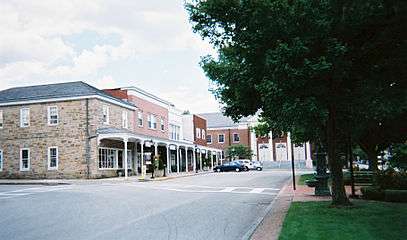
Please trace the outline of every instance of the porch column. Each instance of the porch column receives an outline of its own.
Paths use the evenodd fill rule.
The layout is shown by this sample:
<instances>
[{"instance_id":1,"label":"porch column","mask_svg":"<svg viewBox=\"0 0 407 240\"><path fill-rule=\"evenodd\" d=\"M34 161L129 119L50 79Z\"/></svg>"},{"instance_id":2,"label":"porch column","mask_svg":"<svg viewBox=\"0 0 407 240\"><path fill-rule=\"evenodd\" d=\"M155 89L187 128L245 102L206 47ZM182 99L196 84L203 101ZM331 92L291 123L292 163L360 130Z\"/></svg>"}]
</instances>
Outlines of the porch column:
<instances>
[{"instance_id":1,"label":"porch column","mask_svg":"<svg viewBox=\"0 0 407 240\"><path fill-rule=\"evenodd\" d=\"M211 157L211 169L213 172L214 165L213 154L212 150L210 155Z\"/></svg>"},{"instance_id":2,"label":"porch column","mask_svg":"<svg viewBox=\"0 0 407 240\"><path fill-rule=\"evenodd\" d=\"M170 159L169 149L169 145L167 143L166 148L166 156L167 168L167 172L169 173L171 172Z\"/></svg>"},{"instance_id":3,"label":"porch column","mask_svg":"<svg viewBox=\"0 0 407 240\"><path fill-rule=\"evenodd\" d=\"M188 173L188 148L185 146L184 150L185 148L185 168L186 166L185 172Z\"/></svg>"},{"instance_id":4,"label":"porch column","mask_svg":"<svg viewBox=\"0 0 407 240\"><path fill-rule=\"evenodd\" d=\"M137 157L138 159L137 148L137 141L135 141L134 144L134 148L133 163L132 161L133 165L133 170L135 173L135 175L138 175L138 161Z\"/></svg>"},{"instance_id":5,"label":"porch column","mask_svg":"<svg viewBox=\"0 0 407 240\"><path fill-rule=\"evenodd\" d=\"M290 161L291 161L293 152L293 148L291 142L291 136L290 132L288 132L287 137L287 153L288 157L287 160Z\"/></svg>"},{"instance_id":6,"label":"porch column","mask_svg":"<svg viewBox=\"0 0 407 240\"><path fill-rule=\"evenodd\" d=\"M128 141L128 140L126 137L124 140L123 138L124 144L124 160L125 174L125 178L127 181L128 177L128 154L127 150L128 146L127 147Z\"/></svg>"},{"instance_id":7,"label":"porch column","mask_svg":"<svg viewBox=\"0 0 407 240\"><path fill-rule=\"evenodd\" d=\"M196 150L197 149L193 148L193 171L196 172Z\"/></svg>"},{"instance_id":8,"label":"porch column","mask_svg":"<svg viewBox=\"0 0 407 240\"><path fill-rule=\"evenodd\" d=\"M306 168L311 168L313 167L311 155L311 147L309 142L307 142L306 145Z\"/></svg>"},{"instance_id":9,"label":"porch column","mask_svg":"<svg viewBox=\"0 0 407 240\"><path fill-rule=\"evenodd\" d=\"M176 154L177 160L176 159L177 167L177 172L179 175L180 168L179 163L180 165L179 156L180 158L179 147L180 146L176 145L176 149L177 155Z\"/></svg>"},{"instance_id":10,"label":"porch column","mask_svg":"<svg viewBox=\"0 0 407 240\"><path fill-rule=\"evenodd\" d=\"M199 157L200 165L200 171L204 170L203 169L202 164L202 151L201 148L199 153L201 154L199 154L200 158Z\"/></svg>"},{"instance_id":11,"label":"porch column","mask_svg":"<svg viewBox=\"0 0 407 240\"><path fill-rule=\"evenodd\" d=\"M140 162L141 170L141 174L144 179L145 175L144 160L144 141L142 141L140 142L141 148L141 153Z\"/></svg>"},{"instance_id":12,"label":"porch column","mask_svg":"<svg viewBox=\"0 0 407 240\"><path fill-rule=\"evenodd\" d=\"M273 161L275 161L274 156L274 152L273 139L273 135L272 131L270 131L269 136L269 145L270 159L268 160Z\"/></svg>"}]
</instances>

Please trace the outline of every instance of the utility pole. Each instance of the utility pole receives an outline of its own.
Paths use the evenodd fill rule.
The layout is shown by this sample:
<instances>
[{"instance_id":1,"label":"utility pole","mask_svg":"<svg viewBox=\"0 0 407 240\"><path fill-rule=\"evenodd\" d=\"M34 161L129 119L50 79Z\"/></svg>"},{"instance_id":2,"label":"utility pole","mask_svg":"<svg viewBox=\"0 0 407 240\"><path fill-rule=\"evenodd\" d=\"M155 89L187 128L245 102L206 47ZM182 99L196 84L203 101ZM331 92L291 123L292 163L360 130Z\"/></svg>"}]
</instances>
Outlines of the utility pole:
<instances>
[{"instance_id":1,"label":"utility pole","mask_svg":"<svg viewBox=\"0 0 407 240\"><path fill-rule=\"evenodd\" d=\"M293 190L296 190L295 175L294 160L294 155L292 151L291 156L291 162L292 174L292 178ZM293 144L291 144L291 152L293 149Z\"/></svg>"}]
</instances>

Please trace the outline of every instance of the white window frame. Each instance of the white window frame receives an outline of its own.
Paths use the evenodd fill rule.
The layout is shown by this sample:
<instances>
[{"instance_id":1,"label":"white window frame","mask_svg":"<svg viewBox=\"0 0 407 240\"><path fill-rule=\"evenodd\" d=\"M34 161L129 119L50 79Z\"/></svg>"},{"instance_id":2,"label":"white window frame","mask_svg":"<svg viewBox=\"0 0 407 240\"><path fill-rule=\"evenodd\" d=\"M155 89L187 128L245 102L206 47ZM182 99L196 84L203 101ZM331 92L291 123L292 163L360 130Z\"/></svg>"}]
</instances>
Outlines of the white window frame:
<instances>
[{"instance_id":1,"label":"white window frame","mask_svg":"<svg viewBox=\"0 0 407 240\"><path fill-rule=\"evenodd\" d=\"M199 139L201 138L201 129L200 128L196 128L196 138Z\"/></svg>"},{"instance_id":2,"label":"white window frame","mask_svg":"<svg viewBox=\"0 0 407 240\"><path fill-rule=\"evenodd\" d=\"M48 125L51 126L55 126L59 124L59 111L58 106L49 106L47 107L47 111L48 115L47 113ZM51 120L54 120L52 119L51 118L51 108L56 108L56 123L51 123Z\"/></svg>"},{"instance_id":3,"label":"white window frame","mask_svg":"<svg viewBox=\"0 0 407 240\"><path fill-rule=\"evenodd\" d=\"M148 117L148 127L149 129L153 129L153 130L157 129L157 123L156 116L152 114L149 114Z\"/></svg>"},{"instance_id":4,"label":"white window frame","mask_svg":"<svg viewBox=\"0 0 407 240\"><path fill-rule=\"evenodd\" d=\"M143 119L143 113L142 111L138 111L137 120L137 124L139 127L143 127L144 122Z\"/></svg>"},{"instance_id":5,"label":"white window frame","mask_svg":"<svg viewBox=\"0 0 407 240\"><path fill-rule=\"evenodd\" d=\"M110 123L110 109L108 105L103 105L102 114L102 120L104 125L109 125ZM106 119L105 117L106 115Z\"/></svg>"},{"instance_id":6,"label":"white window frame","mask_svg":"<svg viewBox=\"0 0 407 240\"><path fill-rule=\"evenodd\" d=\"M165 124L164 118L161 117L160 120L160 129L163 133L165 130L165 126L164 122Z\"/></svg>"},{"instance_id":7,"label":"white window frame","mask_svg":"<svg viewBox=\"0 0 407 240\"><path fill-rule=\"evenodd\" d=\"M48 170L56 170L58 169L59 161L59 150L57 146L52 146L48 148L48 154L47 152L48 160ZM56 149L56 165L55 167L51 167L51 149Z\"/></svg>"},{"instance_id":8,"label":"white window frame","mask_svg":"<svg viewBox=\"0 0 407 240\"><path fill-rule=\"evenodd\" d=\"M0 149L0 172L3 171L3 167L4 157L3 151L4 150Z\"/></svg>"},{"instance_id":9,"label":"white window frame","mask_svg":"<svg viewBox=\"0 0 407 240\"><path fill-rule=\"evenodd\" d=\"M207 144L212 144L212 135L211 134L207 134L206 141L207 139Z\"/></svg>"},{"instance_id":10,"label":"white window frame","mask_svg":"<svg viewBox=\"0 0 407 240\"><path fill-rule=\"evenodd\" d=\"M122 110L122 127L127 129L129 128L128 119L128 112L124 110L123 112Z\"/></svg>"},{"instance_id":11,"label":"white window frame","mask_svg":"<svg viewBox=\"0 0 407 240\"><path fill-rule=\"evenodd\" d=\"M218 143L226 143L225 142L225 134L218 134ZM223 136L223 141L221 142L220 140L220 136Z\"/></svg>"},{"instance_id":12,"label":"white window frame","mask_svg":"<svg viewBox=\"0 0 407 240\"><path fill-rule=\"evenodd\" d=\"M206 140L206 132L203 128L202 131L201 136L203 140Z\"/></svg>"},{"instance_id":13,"label":"white window frame","mask_svg":"<svg viewBox=\"0 0 407 240\"><path fill-rule=\"evenodd\" d=\"M233 142L235 143L239 143L240 141L240 134L238 133L233 133ZM235 141L235 138L236 134L239 140L237 141Z\"/></svg>"},{"instance_id":14,"label":"white window frame","mask_svg":"<svg viewBox=\"0 0 407 240\"><path fill-rule=\"evenodd\" d=\"M0 129L3 129L4 125L4 123L3 110L0 110Z\"/></svg>"},{"instance_id":15,"label":"white window frame","mask_svg":"<svg viewBox=\"0 0 407 240\"><path fill-rule=\"evenodd\" d=\"M30 125L30 109L28 108L21 108L20 111L20 127L25 128L25 127L29 127ZM27 125L23 124L23 112L24 112L27 111L27 114L26 119L27 117L26 121L27 119Z\"/></svg>"},{"instance_id":16,"label":"white window frame","mask_svg":"<svg viewBox=\"0 0 407 240\"><path fill-rule=\"evenodd\" d=\"M31 164L30 159L30 148L20 148L20 171L29 171L30 169ZM27 166L29 167L26 168L21 167L23 166L22 161L23 163L22 155L24 154L22 154L24 150L27 150L28 152Z\"/></svg>"}]
</instances>

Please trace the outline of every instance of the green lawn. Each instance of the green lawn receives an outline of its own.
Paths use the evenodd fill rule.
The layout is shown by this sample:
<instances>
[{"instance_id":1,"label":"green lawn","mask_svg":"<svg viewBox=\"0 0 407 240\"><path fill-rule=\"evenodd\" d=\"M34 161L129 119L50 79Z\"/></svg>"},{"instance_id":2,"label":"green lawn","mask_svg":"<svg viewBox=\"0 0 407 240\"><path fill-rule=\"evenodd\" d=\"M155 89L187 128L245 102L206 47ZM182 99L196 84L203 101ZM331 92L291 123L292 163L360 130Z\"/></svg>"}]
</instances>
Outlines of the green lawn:
<instances>
[{"instance_id":1,"label":"green lawn","mask_svg":"<svg viewBox=\"0 0 407 240\"><path fill-rule=\"evenodd\" d=\"M304 174L300 176L298 184L301 185L305 185L305 181L311 179L315 178L314 177L314 174Z\"/></svg>"},{"instance_id":2,"label":"green lawn","mask_svg":"<svg viewBox=\"0 0 407 240\"><path fill-rule=\"evenodd\" d=\"M407 204L367 201L359 200L354 202L354 206L350 208L329 208L330 202L296 202L292 203L284 222L282 231L280 235L279 240L355 240L396 240L407 239Z\"/></svg>"}]
</instances>

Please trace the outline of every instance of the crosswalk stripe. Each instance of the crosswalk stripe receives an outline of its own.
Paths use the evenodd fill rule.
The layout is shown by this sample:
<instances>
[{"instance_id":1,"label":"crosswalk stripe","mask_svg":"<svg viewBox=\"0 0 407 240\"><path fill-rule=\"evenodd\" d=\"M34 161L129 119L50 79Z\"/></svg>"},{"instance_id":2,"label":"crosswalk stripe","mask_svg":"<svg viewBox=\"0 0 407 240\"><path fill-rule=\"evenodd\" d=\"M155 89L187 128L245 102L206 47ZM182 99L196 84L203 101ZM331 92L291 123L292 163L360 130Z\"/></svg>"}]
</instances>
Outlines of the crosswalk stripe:
<instances>
[{"instance_id":1,"label":"crosswalk stripe","mask_svg":"<svg viewBox=\"0 0 407 240\"><path fill-rule=\"evenodd\" d=\"M237 188L235 187L227 187L222 190L218 192L231 192Z\"/></svg>"},{"instance_id":2,"label":"crosswalk stripe","mask_svg":"<svg viewBox=\"0 0 407 240\"><path fill-rule=\"evenodd\" d=\"M261 193L266 189L262 188L255 188L251 190L250 193Z\"/></svg>"}]
</instances>

